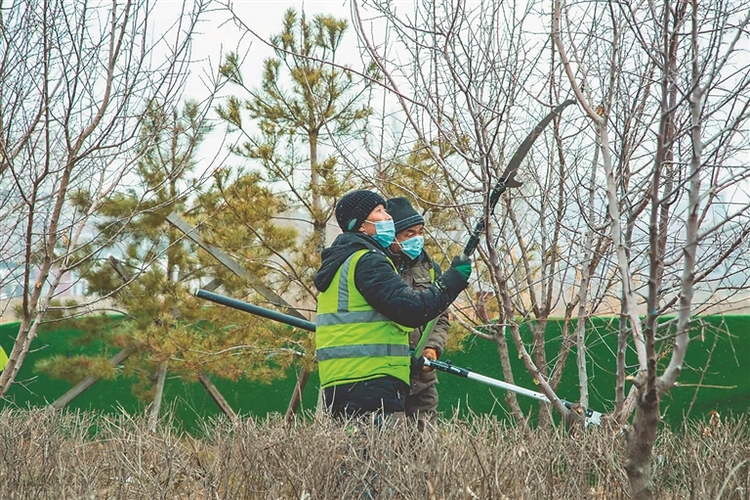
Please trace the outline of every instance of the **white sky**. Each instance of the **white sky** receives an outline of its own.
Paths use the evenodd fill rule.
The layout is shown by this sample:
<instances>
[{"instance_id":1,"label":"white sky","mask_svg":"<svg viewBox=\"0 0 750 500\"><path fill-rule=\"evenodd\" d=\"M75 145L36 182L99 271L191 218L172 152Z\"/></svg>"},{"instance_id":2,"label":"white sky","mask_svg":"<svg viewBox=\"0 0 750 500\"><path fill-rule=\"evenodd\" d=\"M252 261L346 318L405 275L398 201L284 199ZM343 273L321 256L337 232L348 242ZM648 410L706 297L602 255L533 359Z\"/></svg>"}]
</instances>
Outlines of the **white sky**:
<instances>
[{"instance_id":1,"label":"white sky","mask_svg":"<svg viewBox=\"0 0 750 500\"><path fill-rule=\"evenodd\" d=\"M241 70L246 85L251 88L260 85L263 61L274 54L269 46L252 34L240 29L230 18L230 13L224 8L217 5L199 26L194 40L192 57L194 64L185 98L201 101L208 95L205 82L207 73L214 74L226 53L236 51L242 59ZM310 18L318 14L324 14L345 19L350 23L339 59L342 63L356 67L359 61L355 30L351 25L349 0L278 1L264 0L233 0L232 5L233 10L249 29L265 40L281 31L283 16L286 10L292 8ZM156 0L153 32L157 36L162 34L172 26L183 5L182 0ZM201 148L205 165L217 152L221 156L226 156L226 144L221 144L224 135L218 129L208 135ZM223 97L230 95L244 96L244 92L231 85L224 88L219 98L214 103L214 107L224 101ZM404 0L404 4L412 5L414 0ZM213 111L210 116L214 120L217 116ZM236 158L228 158L229 162L237 161Z\"/></svg>"},{"instance_id":2,"label":"white sky","mask_svg":"<svg viewBox=\"0 0 750 500\"><path fill-rule=\"evenodd\" d=\"M219 63L221 52L236 51L247 56L243 65L243 76L250 80L251 72L255 67L260 72L263 60L272 55L270 48L251 34L244 32L229 20L229 12L224 9L215 9L199 27L193 50L195 59L215 65ZM328 14L350 20L349 0L323 1L281 1L259 0L234 0L232 4L233 9L244 23L259 36L265 39L281 31L283 15L287 9L292 8L299 13L303 11L309 17L319 14ZM168 25L168 20L173 19L182 4L182 0L157 0L157 23ZM347 32L347 36L352 42L349 46L355 48L355 33L351 27ZM352 56L357 57L356 51L352 51Z\"/></svg>"}]
</instances>

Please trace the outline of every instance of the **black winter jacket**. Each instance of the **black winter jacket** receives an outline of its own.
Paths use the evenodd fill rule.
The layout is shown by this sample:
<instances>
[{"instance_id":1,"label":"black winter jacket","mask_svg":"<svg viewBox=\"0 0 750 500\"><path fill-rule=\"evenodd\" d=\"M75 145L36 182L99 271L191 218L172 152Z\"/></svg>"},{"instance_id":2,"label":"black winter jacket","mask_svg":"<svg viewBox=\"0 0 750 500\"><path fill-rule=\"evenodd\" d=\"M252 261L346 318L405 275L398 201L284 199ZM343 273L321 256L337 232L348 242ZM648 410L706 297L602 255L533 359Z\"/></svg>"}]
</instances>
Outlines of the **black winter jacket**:
<instances>
[{"instance_id":1,"label":"black winter jacket","mask_svg":"<svg viewBox=\"0 0 750 500\"><path fill-rule=\"evenodd\" d=\"M413 328L420 327L445 311L467 285L467 281L459 271L450 268L431 286L421 291L412 290L397 273L382 247L366 234L361 232L347 232L339 235L329 247L323 250L321 266L314 278L315 285L320 292L327 290L339 268L349 256L358 250L367 249L371 251L359 259L355 271L355 286L374 309L396 323Z\"/></svg>"}]
</instances>

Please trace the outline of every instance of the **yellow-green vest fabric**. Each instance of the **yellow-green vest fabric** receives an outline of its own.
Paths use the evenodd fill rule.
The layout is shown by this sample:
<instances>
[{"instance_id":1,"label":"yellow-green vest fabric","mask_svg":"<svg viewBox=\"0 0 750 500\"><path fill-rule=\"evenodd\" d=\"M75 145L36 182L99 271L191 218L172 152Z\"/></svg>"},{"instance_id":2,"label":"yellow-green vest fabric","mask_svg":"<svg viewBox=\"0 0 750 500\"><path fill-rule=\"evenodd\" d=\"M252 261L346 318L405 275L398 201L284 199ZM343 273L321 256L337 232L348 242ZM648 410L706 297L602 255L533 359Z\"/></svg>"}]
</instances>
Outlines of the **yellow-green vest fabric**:
<instances>
[{"instance_id":1,"label":"yellow-green vest fabric","mask_svg":"<svg viewBox=\"0 0 750 500\"><path fill-rule=\"evenodd\" d=\"M370 251L363 249L352 254L337 271L328 289L318 295L316 323L316 355L322 388L368 380L389 375L409 383L410 359L408 332L412 329L395 323L373 309L357 289L354 280L356 266L359 259Z\"/></svg>"},{"instance_id":2,"label":"yellow-green vest fabric","mask_svg":"<svg viewBox=\"0 0 750 500\"><path fill-rule=\"evenodd\" d=\"M5 367L8 361L8 358L5 352L1 346L0 348L0 371L2 371Z\"/></svg>"}]
</instances>

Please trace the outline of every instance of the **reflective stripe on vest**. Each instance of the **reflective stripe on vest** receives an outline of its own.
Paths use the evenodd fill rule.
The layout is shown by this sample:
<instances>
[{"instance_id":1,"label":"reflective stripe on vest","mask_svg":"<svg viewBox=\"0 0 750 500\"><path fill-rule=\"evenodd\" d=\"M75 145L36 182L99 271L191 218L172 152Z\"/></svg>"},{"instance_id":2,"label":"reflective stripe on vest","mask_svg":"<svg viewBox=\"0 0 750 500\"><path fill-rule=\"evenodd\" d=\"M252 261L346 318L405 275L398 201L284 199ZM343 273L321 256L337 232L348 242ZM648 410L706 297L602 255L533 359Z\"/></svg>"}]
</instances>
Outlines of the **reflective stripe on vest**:
<instances>
[{"instance_id":1,"label":"reflective stripe on vest","mask_svg":"<svg viewBox=\"0 0 750 500\"><path fill-rule=\"evenodd\" d=\"M387 317L373 310L373 311L340 312L334 313L324 313L316 318L316 326L327 326L339 324L358 323L363 323L386 322L390 321Z\"/></svg>"},{"instance_id":2,"label":"reflective stripe on vest","mask_svg":"<svg viewBox=\"0 0 750 500\"><path fill-rule=\"evenodd\" d=\"M321 384L323 388L390 375L408 383L409 377L410 357L407 332L411 329L397 324L373 309L364 298L354 284L354 276L357 263L369 250L360 250L351 255L342 265L334 277L330 288L319 294L316 321L316 356L318 363Z\"/></svg>"},{"instance_id":3,"label":"reflective stripe on vest","mask_svg":"<svg viewBox=\"0 0 750 500\"><path fill-rule=\"evenodd\" d=\"M318 362L336 358L370 357L375 356L410 356L409 346L386 344L365 344L363 345L353 345L323 348L316 352L316 357Z\"/></svg>"}]
</instances>

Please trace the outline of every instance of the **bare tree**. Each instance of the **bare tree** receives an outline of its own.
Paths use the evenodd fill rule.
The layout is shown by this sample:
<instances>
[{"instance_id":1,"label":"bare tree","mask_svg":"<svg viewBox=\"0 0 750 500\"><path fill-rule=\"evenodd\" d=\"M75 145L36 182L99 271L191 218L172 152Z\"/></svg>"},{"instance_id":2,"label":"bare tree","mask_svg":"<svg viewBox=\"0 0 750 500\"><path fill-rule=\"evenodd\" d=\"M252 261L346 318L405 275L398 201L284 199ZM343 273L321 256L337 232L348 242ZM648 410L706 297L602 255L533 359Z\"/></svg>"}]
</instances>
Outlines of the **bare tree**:
<instances>
[{"instance_id":1,"label":"bare tree","mask_svg":"<svg viewBox=\"0 0 750 500\"><path fill-rule=\"evenodd\" d=\"M614 421L624 425L637 407L633 425L627 428L628 469L636 498L649 497L648 463L659 420L659 401L678 379L697 314L727 310L744 298L750 268L744 247L750 225L746 170L741 163L750 148L745 138L750 111L747 2L669 3L662 8L649 4L551 4L483 2L479 8L465 2L415 2L407 13L401 4L367 1L354 3L355 24L367 52L379 62L389 87L402 107L415 139L424 143L442 169L441 183L467 226L477 201L488 193L514 147L534 123L520 117L537 116L574 93L581 110L556 122L534 147L519 174L525 185L506 198L500 217L492 218L479 253L490 287L499 300L500 320L495 326L505 377L513 376L503 358L504 327L508 328L526 367L559 411L567 412L553 391L570 349L575 344L582 403L587 404L587 356L586 319L595 314L620 314L619 333L613 360L599 360L616 373ZM546 358L547 320L556 309L564 315L563 347L554 358ZM460 154L449 159L434 145L447 142ZM519 326L525 322L531 330L531 338L522 337ZM468 327L478 327L478 316L465 318Z\"/></svg>"},{"instance_id":2,"label":"bare tree","mask_svg":"<svg viewBox=\"0 0 750 500\"><path fill-rule=\"evenodd\" d=\"M9 360L0 378L0 396L4 395L13 383L39 327L59 302L64 277L75 273L76 269L99 251L95 247L80 253L80 244L91 229L90 218L117 188L127 186L129 170L138 162L137 143L144 112L150 103L177 103L180 99L190 57L190 44L195 25L207 7L201 2L185 2L175 14L175 25L154 30L153 4L145 1L112 2L109 6L100 2L22 1L0 10L3 42L0 60L0 79L3 83L0 99L0 207L2 211L0 251L6 269L1 286L14 285L20 289L20 326ZM87 203L70 204L73 193L87 193Z\"/></svg>"},{"instance_id":3,"label":"bare tree","mask_svg":"<svg viewBox=\"0 0 750 500\"><path fill-rule=\"evenodd\" d=\"M578 10L559 2L555 2L553 35L570 82L596 130L605 171L611 234L616 247L624 316L629 320L624 331L635 345L639 362L630 398L624 398L624 381L627 375L624 360L624 335L618 358L617 420L624 424L630 412L629 400L635 404L635 418L625 429L627 448L627 470L634 498L652 498L649 462L660 418L660 400L677 383L686 355L695 316L720 301L728 302L747 285L748 267L743 248L750 228L748 192L741 187L747 182L747 168L739 168L742 154L749 150L742 132L750 119L750 82L747 44L750 19L747 2L669 2L657 8L651 5L618 5L599 13ZM639 113L632 126L640 131L641 142L628 143L627 161L615 166L612 153L618 148L609 139L609 129L624 138L629 130L621 126L623 116L633 117L628 108ZM596 48L609 53L607 75L587 63L577 46L594 39L611 41ZM580 30L580 17L592 14L594 31ZM670 360L659 375L659 359L666 354ZM659 320L669 313L677 316L666 324ZM584 92L578 82L586 81L590 93ZM629 96L640 93L639 100L631 103ZM599 113L591 102L602 101ZM610 30L612 37L601 35Z\"/></svg>"},{"instance_id":4,"label":"bare tree","mask_svg":"<svg viewBox=\"0 0 750 500\"><path fill-rule=\"evenodd\" d=\"M503 203L503 218L492 218L486 199L514 151L539 120L565 98L554 78L556 61L550 43L527 32L536 16L530 5L511 9L497 1L475 6L462 2L433 2L417 5L407 15L375 2L364 2L363 6L377 11L390 43L383 43L366 27L357 3L354 8L359 32L369 56L378 61L387 83L407 116L411 136L431 154L441 173L431 180L451 202L439 208L455 210L464 222L462 230L451 232L457 244L481 215L492 222L486 228L486 243L479 248L479 279L474 286L497 303L490 308L499 311L499 321L482 321L483 314L466 313L462 321L478 335L496 340L505 381L514 382L506 331L511 333L512 343L547 396L564 415L569 410L554 392L575 341L572 316L593 314L599 302L588 299L591 289L599 292L611 285L607 280L590 283L609 246L609 237L592 229L602 222L581 216L596 209L600 200L589 190L582 201L570 194L581 190L583 171L591 164L580 147L572 150L564 140L559 116L535 145L518 175L525 184L512 195L513 203ZM561 349L549 359L545 346L552 335L560 335L549 328L549 317L562 311L566 320ZM527 421L512 393L505 397L517 422ZM522 338L522 327L531 329L531 339ZM587 287L578 284L586 278Z\"/></svg>"}]
</instances>

